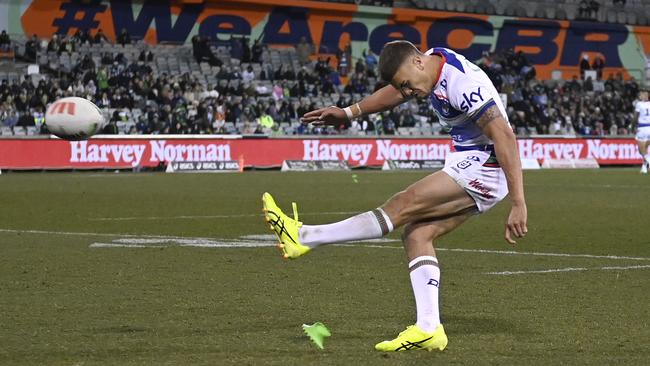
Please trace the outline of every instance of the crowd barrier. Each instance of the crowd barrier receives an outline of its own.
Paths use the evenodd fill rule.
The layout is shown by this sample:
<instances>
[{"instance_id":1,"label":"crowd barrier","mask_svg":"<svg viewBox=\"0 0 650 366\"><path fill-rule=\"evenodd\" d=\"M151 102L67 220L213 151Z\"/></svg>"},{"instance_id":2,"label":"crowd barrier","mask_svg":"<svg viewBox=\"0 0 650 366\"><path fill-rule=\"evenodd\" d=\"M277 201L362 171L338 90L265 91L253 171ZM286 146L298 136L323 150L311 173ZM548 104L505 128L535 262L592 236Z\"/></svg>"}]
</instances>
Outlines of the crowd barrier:
<instances>
[{"instance_id":1,"label":"crowd barrier","mask_svg":"<svg viewBox=\"0 0 650 366\"><path fill-rule=\"evenodd\" d=\"M103 136L99 135L85 141L68 141L55 138L14 138L0 139L0 169L114 169L156 167L172 162L200 161L207 162L234 161L243 162L245 167L280 167L284 160L304 160L308 161L345 160L352 167L380 167L388 160L442 160L452 150L451 141L447 138L345 138L341 137L269 138L253 138L235 135L214 136L198 135L127 135ZM638 165L642 162L633 138L542 138L518 139L519 151L522 159L536 159L541 163L547 159L594 159L601 165Z\"/></svg>"}]
</instances>

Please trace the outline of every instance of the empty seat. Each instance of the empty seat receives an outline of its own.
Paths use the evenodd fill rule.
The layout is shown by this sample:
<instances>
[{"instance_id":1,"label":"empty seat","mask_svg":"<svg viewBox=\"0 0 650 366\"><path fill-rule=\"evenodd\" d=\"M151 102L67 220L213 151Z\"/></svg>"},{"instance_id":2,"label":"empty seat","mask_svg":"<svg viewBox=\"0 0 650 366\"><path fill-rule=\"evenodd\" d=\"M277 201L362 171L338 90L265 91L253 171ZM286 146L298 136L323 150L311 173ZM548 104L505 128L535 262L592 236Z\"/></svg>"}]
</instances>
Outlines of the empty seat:
<instances>
[{"instance_id":1,"label":"empty seat","mask_svg":"<svg viewBox=\"0 0 650 366\"><path fill-rule=\"evenodd\" d=\"M0 126L0 135L5 136L9 136L13 135L13 132L11 127L6 126L2 126L1 128Z\"/></svg>"},{"instance_id":2,"label":"empty seat","mask_svg":"<svg viewBox=\"0 0 650 366\"><path fill-rule=\"evenodd\" d=\"M25 128L21 126L14 126L13 131L14 135L17 136L25 136L26 134Z\"/></svg>"}]
</instances>

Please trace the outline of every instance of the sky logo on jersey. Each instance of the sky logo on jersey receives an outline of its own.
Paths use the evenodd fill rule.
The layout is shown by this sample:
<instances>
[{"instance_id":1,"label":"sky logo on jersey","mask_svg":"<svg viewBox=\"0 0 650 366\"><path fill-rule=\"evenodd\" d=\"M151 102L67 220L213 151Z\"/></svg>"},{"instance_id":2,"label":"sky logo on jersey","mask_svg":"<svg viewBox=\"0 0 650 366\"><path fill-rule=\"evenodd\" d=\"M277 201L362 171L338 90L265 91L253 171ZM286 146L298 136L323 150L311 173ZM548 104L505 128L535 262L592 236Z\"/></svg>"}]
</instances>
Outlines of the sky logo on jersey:
<instances>
[{"instance_id":1,"label":"sky logo on jersey","mask_svg":"<svg viewBox=\"0 0 650 366\"><path fill-rule=\"evenodd\" d=\"M476 92L470 92L468 97L467 93L463 93L462 95L464 99L460 106L462 111L464 112L468 112L469 110L474 104L475 103L484 101L484 99L481 94L481 89L479 86Z\"/></svg>"}]
</instances>

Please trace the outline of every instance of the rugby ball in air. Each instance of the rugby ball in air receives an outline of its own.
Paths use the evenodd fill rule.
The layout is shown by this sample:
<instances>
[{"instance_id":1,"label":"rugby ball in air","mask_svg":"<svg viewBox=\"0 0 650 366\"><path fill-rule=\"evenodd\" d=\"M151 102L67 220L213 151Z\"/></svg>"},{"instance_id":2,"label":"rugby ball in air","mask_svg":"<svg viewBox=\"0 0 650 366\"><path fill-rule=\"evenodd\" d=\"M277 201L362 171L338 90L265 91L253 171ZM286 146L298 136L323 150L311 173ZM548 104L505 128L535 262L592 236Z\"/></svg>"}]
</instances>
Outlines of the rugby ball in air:
<instances>
[{"instance_id":1,"label":"rugby ball in air","mask_svg":"<svg viewBox=\"0 0 650 366\"><path fill-rule=\"evenodd\" d=\"M93 103L85 98L75 97L67 97L55 101L48 108L45 115L45 123L50 133L67 140L84 140L97 133L104 127L105 123L104 117L100 109Z\"/></svg>"}]
</instances>

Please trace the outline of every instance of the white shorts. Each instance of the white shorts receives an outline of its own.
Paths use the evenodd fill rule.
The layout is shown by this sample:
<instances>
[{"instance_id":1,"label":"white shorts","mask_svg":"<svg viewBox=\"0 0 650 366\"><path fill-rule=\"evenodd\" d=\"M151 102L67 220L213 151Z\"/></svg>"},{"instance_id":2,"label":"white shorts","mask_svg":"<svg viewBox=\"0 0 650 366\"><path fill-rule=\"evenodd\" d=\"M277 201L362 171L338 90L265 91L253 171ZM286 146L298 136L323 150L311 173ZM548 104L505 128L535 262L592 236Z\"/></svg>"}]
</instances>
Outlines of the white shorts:
<instances>
[{"instance_id":1,"label":"white shorts","mask_svg":"<svg viewBox=\"0 0 650 366\"><path fill-rule=\"evenodd\" d=\"M486 151L469 150L471 151L453 152L448 153L443 171L453 178L475 201L478 209L482 213L490 209L504 198L508 193L508 189L505 174L501 167L488 161L492 152Z\"/></svg>"},{"instance_id":2,"label":"white shorts","mask_svg":"<svg viewBox=\"0 0 650 366\"><path fill-rule=\"evenodd\" d=\"M636 134L635 139L638 141L650 141L650 127L639 127Z\"/></svg>"}]
</instances>

